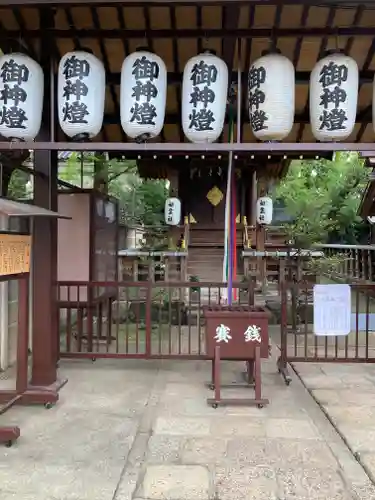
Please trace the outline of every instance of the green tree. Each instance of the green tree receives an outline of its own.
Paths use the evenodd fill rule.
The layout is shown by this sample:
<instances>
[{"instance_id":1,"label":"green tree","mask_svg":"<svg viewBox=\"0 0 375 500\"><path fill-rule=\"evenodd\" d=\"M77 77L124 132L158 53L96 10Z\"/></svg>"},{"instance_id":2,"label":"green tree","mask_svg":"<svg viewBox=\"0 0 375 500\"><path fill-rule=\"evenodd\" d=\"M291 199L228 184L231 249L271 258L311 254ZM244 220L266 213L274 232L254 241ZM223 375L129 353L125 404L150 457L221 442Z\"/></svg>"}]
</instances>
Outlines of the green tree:
<instances>
[{"instance_id":1,"label":"green tree","mask_svg":"<svg viewBox=\"0 0 375 500\"><path fill-rule=\"evenodd\" d=\"M74 153L59 167L59 178L76 186L81 186L81 178L83 172L83 187L93 187L94 171L96 171L98 176L106 185L108 194L118 199L123 213L127 221L134 224L155 225L161 225L164 220L164 206L168 193L165 180L142 180L138 173L136 161L121 159L109 159L105 153L84 153L82 165L81 153Z\"/></svg>"},{"instance_id":2,"label":"green tree","mask_svg":"<svg viewBox=\"0 0 375 500\"><path fill-rule=\"evenodd\" d=\"M23 200L28 197L27 184L29 180L30 176L29 174L23 171L18 170L14 169L12 173L10 179L8 187L7 196L10 198L17 200Z\"/></svg>"},{"instance_id":3,"label":"green tree","mask_svg":"<svg viewBox=\"0 0 375 500\"><path fill-rule=\"evenodd\" d=\"M123 190L119 198L121 205L128 220L135 224L154 225L162 225L164 222L164 209L165 201L168 195L168 190L164 180L143 180L137 175L133 175L128 181L127 185Z\"/></svg>"},{"instance_id":4,"label":"green tree","mask_svg":"<svg viewBox=\"0 0 375 500\"><path fill-rule=\"evenodd\" d=\"M309 247L314 243L335 242L355 244L358 240L365 227L364 223L357 213L362 193L367 181L368 175L362 159L355 153L340 152L335 154L333 160L312 160L292 162L288 174L276 189L276 197L285 207L293 222L286 225L286 229L299 246Z\"/></svg>"},{"instance_id":5,"label":"green tree","mask_svg":"<svg viewBox=\"0 0 375 500\"><path fill-rule=\"evenodd\" d=\"M81 154L83 153L72 152L68 159L60 163L59 168L59 179L63 180L77 186L92 187L94 178L94 172L96 171L99 178L108 185L108 190L111 186L114 197L118 193L118 188L122 183L120 178L125 174L135 174L137 171L136 161L132 160L118 159L108 159L107 153L94 153L90 152Z\"/></svg>"}]
</instances>

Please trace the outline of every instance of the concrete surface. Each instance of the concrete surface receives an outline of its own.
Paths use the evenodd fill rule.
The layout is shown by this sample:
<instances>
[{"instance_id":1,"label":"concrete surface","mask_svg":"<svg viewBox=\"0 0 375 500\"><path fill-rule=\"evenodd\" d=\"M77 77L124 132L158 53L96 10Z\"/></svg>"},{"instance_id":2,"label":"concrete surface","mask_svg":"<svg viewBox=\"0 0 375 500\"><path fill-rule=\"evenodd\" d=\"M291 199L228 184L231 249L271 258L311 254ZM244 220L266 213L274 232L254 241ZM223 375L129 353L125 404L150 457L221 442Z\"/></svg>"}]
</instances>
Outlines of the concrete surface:
<instances>
[{"instance_id":1,"label":"concrete surface","mask_svg":"<svg viewBox=\"0 0 375 500\"><path fill-rule=\"evenodd\" d=\"M368 500L375 499L375 488L364 470L295 375L291 387L286 387L277 373L273 359L263 365L264 394L272 403L266 408L229 407L214 409L206 405L206 398L212 394L204 385L210 375L210 364L205 362L179 361L82 361L61 363L61 373L70 380L61 393L61 400L54 409L15 407L0 418L0 424L18 423L21 428L21 439L11 448L0 448L0 500L238 500ZM363 432L364 421L370 425L375 405L375 391L371 392L375 373L365 367L368 390L339 389L343 395L326 404L340 416L340 408L344 415L343 426L351 429L353 441L367 459L367 467L375 462L375 431ZM346 376L322 371L309 365L310 382L316 385L322 399L331 397ZM240 378L241 363L225 363L223 376L228 382ZM352 373L351 383L361 385L363 372ZM249 389L225 390L226 395L246 395ZM357 404L364 408L362 413L355 410Z\"/></svg>"},{"instance_id":2,"label":"concrete surface","mask_svg":"<svg viewBox=\"0 0 375 500\"><path fill-rule=\"evenodd\" d=\"M306 386L333 424L361 465L365 468L371 479L375 481L375 364L313 363L295 363L294 367Z\"/></svg>"}]
</instances>

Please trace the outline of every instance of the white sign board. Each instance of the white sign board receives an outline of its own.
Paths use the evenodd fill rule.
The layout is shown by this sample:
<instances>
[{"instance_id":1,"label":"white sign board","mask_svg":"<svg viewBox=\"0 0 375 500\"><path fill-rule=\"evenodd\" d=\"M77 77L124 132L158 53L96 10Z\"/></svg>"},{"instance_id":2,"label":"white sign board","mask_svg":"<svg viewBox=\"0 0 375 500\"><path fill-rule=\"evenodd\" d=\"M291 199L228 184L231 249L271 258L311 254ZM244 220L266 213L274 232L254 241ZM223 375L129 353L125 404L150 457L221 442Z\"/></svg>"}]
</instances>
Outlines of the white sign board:
<instances>
[{"instance_id":1,"label":"white sign board","mask_svg":"<svg viewBox=\"0 0 375 500\"><path fill-rule=\"evenodd\" d=\"M313 293L314 317L314 334L320 336L331 336L348 335L351 330L351 290L349 285L343 284L319 284L314 286Z\"/></svg>"}]
</instances>

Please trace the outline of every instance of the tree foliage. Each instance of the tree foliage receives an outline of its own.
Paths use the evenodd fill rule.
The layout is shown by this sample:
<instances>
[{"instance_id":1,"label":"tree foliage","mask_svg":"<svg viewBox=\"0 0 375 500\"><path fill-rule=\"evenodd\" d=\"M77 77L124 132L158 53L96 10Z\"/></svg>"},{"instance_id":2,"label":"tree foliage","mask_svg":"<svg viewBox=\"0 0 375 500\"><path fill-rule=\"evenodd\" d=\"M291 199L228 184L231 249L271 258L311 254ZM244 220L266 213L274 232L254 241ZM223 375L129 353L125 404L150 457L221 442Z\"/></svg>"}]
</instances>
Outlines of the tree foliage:
<instances>
[{"instance_id":1,"label":"tree foliage","mask_svg":"<svg viewBox=\"0 0 375 500\"><path fill-rule=\"evenodd\" d=\"M23 200L28 197L27 184L30 176L26 172L15 169L12 173L10 179L7 192L7 197L17 200Z\"/></svg>"},{"instance_id":2,"label":"tree foliage","mask_svg":"<svg viewBox=\"0 0 375 500\"><path fill-rule=\"evenodd\" d=\"M108 159L106 154L91 153L85 154L82 162L80 153L73 153L59 170L59 178L73 185L93 188L94 171L96 170L99 181L106 185L106 189L109 195L113 196L119 200L120 207L127 221L133 224L156 225L162 224L164 220L164 206L168 193L165 180L143 180L138 174L136 161L121 159ZM81 181L83 171L83 183Z\"/></svg>"},{"instance_id":3,"label":"tree foliage","mask_svg":"<svg viewBox=\"0 0 375 500\"><path fill-rule=\"evenodd\" d=\"M313 160L292 162L288 174L276 189L276 199L284 205L287 212L292 217L292 222L286 225L286 229L290 236L295 241L297 246L308 248L314 243L343 243L354 244L358 242L365 228L365 224L357 213L362 194L366 184L368 175L362 159L355 153L340 152L335 154L333 160Z\"/></svg>"},{"instance_id":4,"label":"tree foliage","mask_svg":"<svg viewBox=\"0 0 375 500\"><path fill-rule=\"evenodd\" d=\"M134 174L128 181L127 185L123 189L120 197L121 205L128 220L133 224L156 225L162 225L164 222L164 207L168 192L165 181L161 180L144 180Z\"/></svg>"},{"instance_id":5,"label":"tree foliage","mask_svg":"<svg viewBox=\"0 0 375 500\"><path fill-rule=\"evenodd\" d=\"M83 158L80 153L72 152L68 159L61 163L59 170L59 178L75 186L92 187L94 176L94 171L96 170L98 178L112 186L112 189L116 189L117 184L121 185L121 181L116 183L114 182L124 175L137 173L137 168L136 161L121 159L109 159L105 153L83 153Z\"/></svg>"}]
</instances>

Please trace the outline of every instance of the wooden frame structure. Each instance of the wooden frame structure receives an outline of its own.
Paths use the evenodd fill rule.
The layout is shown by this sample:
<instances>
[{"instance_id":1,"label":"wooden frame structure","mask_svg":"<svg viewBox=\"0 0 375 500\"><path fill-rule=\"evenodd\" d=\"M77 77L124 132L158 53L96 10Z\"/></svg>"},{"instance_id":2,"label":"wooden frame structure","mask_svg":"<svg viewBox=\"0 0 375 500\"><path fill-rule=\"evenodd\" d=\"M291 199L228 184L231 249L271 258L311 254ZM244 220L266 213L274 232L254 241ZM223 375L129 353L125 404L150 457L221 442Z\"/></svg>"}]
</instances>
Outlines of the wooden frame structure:
<instances>
[{"instance_id":1,"label":"wooden frame structure","mask_svg":"<svg viewBox=\"0 0 375 500\"><path fill-rule=\"evenodd\" d=\"M234 160L251 167L260 175L273 178L293 158L329 156L333 151L345 150L360 151L367 157L375 153L374 135L371 121L373 72L375 68L375 10L370 3L342 0L323 0L318 6L312 0L250 0L246 2L234 0L113 0L109 3L99 0L5 0L0 0L0 46L3 52L24 51L43 66L45 82L45 98L42 130L36 142L28 143L0 141L1 160L6 159L11 167L17 166L30 150L34 150L35 191L34 204L57 211L57 150L87 151L107 151L113 156L120 155L139 160L162 161L177 165L194 157L204 161L208 158L226 160L230 151L234 152ZM237 94L237 109L234 142L228 144L228 123L219 142L214 144L192 144L185 142L180 124L181 92L181 73L186 60L206 48L213 48L228 65L231 83ZM57 127L56 110L56 72L59 58L71 49L88 47L104 62L107 78L107 90L104 128L94 142L69 143ZM359 101L355 129L345 143L315 143L311 133L308 110L308 84L310 72L318 59L330 48L342 48L357 61L360 71ZM160 137L156 141L141 145L128 141L121 128L119 113L119 75L123 58L141 45L146 45L164 59L168 69L168 90L166 123ZM262 54L263 50L275 45L292 61L296 69L296 115L293 130L284 143L257 143L250 130L247 109L245 84L250 63ZM58 327L56 317L56 294L50 292L57 280L57 220L40 218L35 220L33 231L33 356L32 383L39 386L54 387L57 379L58 341Z\"/></svg>"},{"instance_id":2,"label":"wooden frame structure","mask_svg":"<svg viewBox=\"0 0 375 500\"><path fill-rule=\"evenodd\" d=\"M17 359L15 387L11 390L0 390L0 416L13 406L19 404L43 404L49 409L58 399L57 387L50 390L30 384L28 378L29 356L29 293L30 259L31 236L28 234L12 232L0 232L0 239L1 252L0 259L0 282L17 281L19 289L18 312ZM43 213L38 207L0 200L0 213L11 215L13 211L24 215L29 212L27 216ZM20 435L20 429L16 426L5 427L0 425L0 443L4 443L9 447ZM49 217L55 217L59 214L51 212L43 214ZM67 381L60 381L59 387L63 386Z\"/></svg>"}]
</instances>

